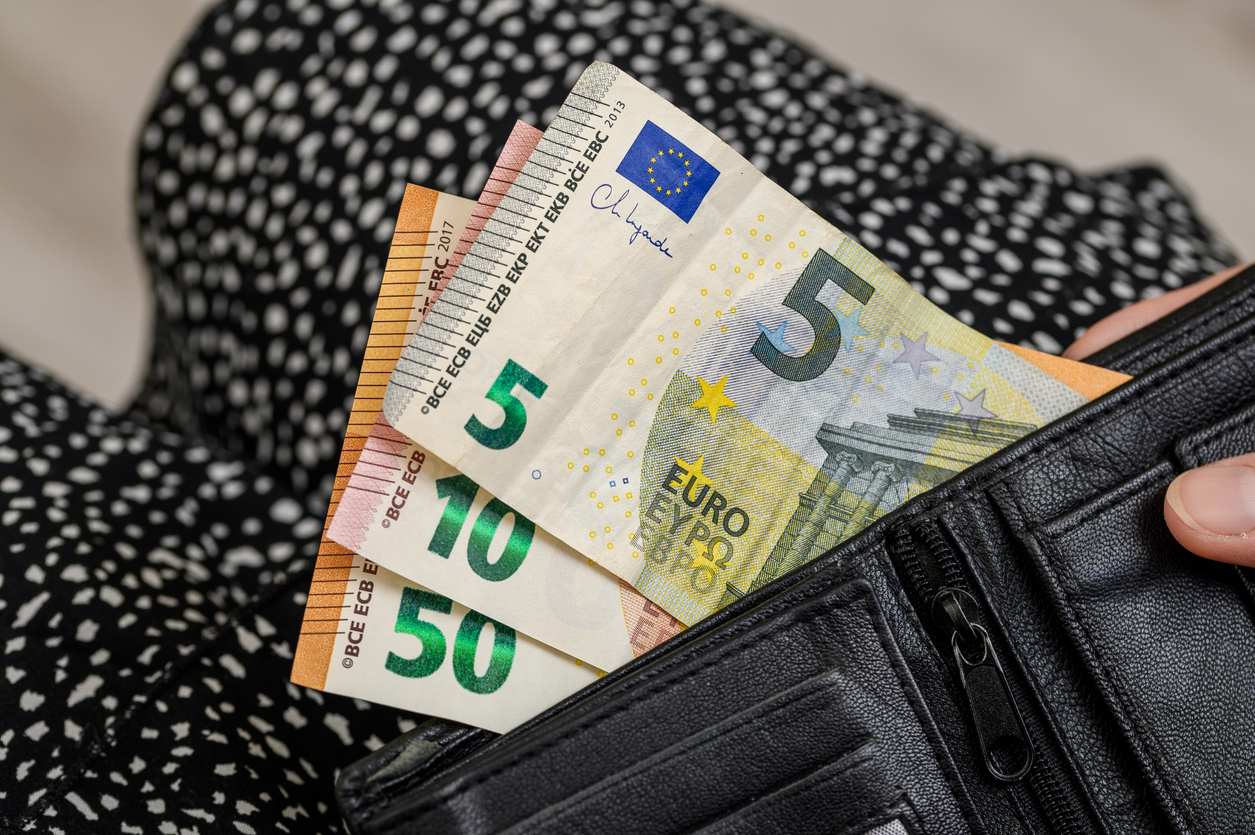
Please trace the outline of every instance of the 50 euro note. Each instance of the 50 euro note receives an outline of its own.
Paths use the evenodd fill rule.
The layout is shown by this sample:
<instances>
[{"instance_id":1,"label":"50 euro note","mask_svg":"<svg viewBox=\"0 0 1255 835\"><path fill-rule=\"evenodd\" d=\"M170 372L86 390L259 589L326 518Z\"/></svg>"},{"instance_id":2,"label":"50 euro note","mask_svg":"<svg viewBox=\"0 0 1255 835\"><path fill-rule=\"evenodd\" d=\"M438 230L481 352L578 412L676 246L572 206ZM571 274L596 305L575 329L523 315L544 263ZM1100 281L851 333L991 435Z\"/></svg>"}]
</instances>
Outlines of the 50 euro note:
<instances>
[{"instance_id":1,"label":"50 euro note","mask_svg":"<svg viewBox=\"0 0 1255 835\"><path fill-rule=\"evenodd\" d=\"M585 72L396 365L382 408L389 423L514 509L626 581L680 621L692 623L855 533L877 517L1089 399L1056 376L1087 379L1093 392L1107 389L1127 378L1077 366L1048 369L1026 352L992 342L936 308L867 251L766 178L710 132L615 67L597 62Z\"/></svg>"},{"instance_id":2,"label":"50 euro note","mask_svg":"<svg viewBox=\"0 0 1255 835\"><path fill-rule=\"evenodd\" d=\"M599 670L557 650L502 621L469 608L447 595L405 578L328 539L324 529L291 674L294 683L504 732L597 678ZM479 203L410 185L405 193L382 283L327 518L329 526L378 416L386 380L402 348L446 280L465 229L480 224L491 210L493 181ZM503 160L512 161L509 143Z\"/></svg>"}]
</instances>

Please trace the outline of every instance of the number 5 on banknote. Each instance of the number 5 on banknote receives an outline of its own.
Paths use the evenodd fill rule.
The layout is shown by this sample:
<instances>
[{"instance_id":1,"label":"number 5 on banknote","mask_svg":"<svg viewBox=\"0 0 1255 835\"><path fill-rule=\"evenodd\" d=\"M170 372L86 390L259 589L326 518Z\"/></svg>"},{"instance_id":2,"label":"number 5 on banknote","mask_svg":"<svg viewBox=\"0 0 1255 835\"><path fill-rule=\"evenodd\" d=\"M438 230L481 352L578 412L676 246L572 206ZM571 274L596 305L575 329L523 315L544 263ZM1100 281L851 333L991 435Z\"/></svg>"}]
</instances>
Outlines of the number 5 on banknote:
<instances>
[{"instance_id":1,"label":"number 5 on banknote","mask_svg":"<svg viewBox=\"0 0 1255 835\"><path fill-rule=\"evenodd\" d=\"M486 395L488 399L502 407L506 418L499 428L491 429L481 422L476 415L472 415L465 425L466 432L480 444L490 449L501 450L510 447L518 440L525 428L527 421L525 405L512 393L516 385L538 398L542 397L549 386L511 359L506 364Z\"/></svg>"},{"instance_id":2,"label":"number 5 on banknote","mask_svg":"<svg viewBox=\"0 0 1255 835\"><path fill-rule=\"evenodd\" d=\"M760 334L751 349L751 354L773 373L782 378L795 382L805 382L821 376L831 365L838 353L842 340L840 325L830 309L817 298L827 282L832 281L865 306L874 294L874 287L823 250L818 250L783 300L783 305L801 314L814 330L814 340L810 349L802 356L792 356L782 353L765 334Z\"/></svg>"}]
</instances>

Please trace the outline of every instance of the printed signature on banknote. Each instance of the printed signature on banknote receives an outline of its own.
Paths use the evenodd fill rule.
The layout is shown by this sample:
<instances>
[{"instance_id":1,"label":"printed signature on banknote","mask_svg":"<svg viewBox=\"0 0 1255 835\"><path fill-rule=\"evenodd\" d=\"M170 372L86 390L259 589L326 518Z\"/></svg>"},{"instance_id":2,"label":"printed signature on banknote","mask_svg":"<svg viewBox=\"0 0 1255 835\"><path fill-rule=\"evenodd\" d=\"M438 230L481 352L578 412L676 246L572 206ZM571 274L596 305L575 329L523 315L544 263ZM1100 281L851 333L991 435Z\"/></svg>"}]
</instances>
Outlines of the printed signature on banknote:
<instances>
[{"instance_id":1,"label":"printed signature on banknote","mask_svg":"<svg viewBox=\"0 0 1255 835\"><path fill-rule=\"evenodd\" d=\"M666 246L668 239L655 240L648 229L644 228L643 223L634 219L634 215L639 208L639 202L634 202L626 217L619 212L619 207L624 205L632 193L630 189L626 189L615 200L612 185L604 182L594 190L590 198L590 205L596 210L607 210L615 217L619 217L634 230L628 240L629 245L634 243L638 237L642 237L670 259L674 257ZM605 197L599 197L604 189Z\"/></svg>"}]
</instances>

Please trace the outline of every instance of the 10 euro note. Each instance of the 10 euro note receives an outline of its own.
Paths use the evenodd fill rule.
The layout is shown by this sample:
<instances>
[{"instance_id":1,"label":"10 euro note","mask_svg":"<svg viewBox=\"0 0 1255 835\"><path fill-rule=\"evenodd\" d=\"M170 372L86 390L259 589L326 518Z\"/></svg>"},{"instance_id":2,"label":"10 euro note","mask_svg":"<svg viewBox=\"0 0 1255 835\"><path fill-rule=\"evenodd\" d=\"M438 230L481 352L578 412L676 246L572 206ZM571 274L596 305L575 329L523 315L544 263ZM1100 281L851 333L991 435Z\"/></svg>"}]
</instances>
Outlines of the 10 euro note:
<instances>
[{"instance_id":1,"label":"10 euro note","mask_svg":"<svg viewBox=\"0 0 1255 835\"><path fill-rule=\"evenodd\" d=\"M935 307L859 245L801 204L704 128L614 66L595 62L582 77L398 362L383 402L387 421L523 515L617 575L682 622L692 623L857 532L879 516L1086 401L1087 397L1024 356L971 330Z\"/></svg>"},{"instance_id":2,"label":"10 euro note","mask_svg":"<svg viewBox=\"0 0 1255 835\"><path fill-rule=\"evenodd\" d=\"M365 445L327 533L330 539L429 587L440 590L503 623L515 625L531 637L604 670L612 670L683 630L684 626L627 584L522 516L471 480L389 426L381 415Z\"/></svg>"},{"instance_id":3,"label":"10 euro note","mask_svg":"<svg viewBox=\"0 0 1255 835\"><path fill-rule=\"evenodd\" d=\"M324 530L295 655L291 679L298 684L505 732L598 678L598 670L527 635L525 630L466 606L453 596L392 572L329 539ZM402 348L446 280L442 274L457 254L455 248L466 226L485 216L474 202L410 185L405 194L382 283L328 513L328 526L341 502L357 460L369 451L369 435L378 417L386 380Z\"/></svg>"}]
</instances>

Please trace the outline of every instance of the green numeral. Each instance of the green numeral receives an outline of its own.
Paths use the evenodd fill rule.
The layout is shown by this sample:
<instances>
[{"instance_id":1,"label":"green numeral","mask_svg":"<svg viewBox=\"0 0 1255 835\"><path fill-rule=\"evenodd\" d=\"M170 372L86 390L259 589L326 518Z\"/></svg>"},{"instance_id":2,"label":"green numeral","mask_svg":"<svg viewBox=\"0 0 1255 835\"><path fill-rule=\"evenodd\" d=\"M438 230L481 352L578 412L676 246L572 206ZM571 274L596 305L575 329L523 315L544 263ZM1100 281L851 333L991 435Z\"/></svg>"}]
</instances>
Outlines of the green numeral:
<instances>
[{"instance_id":1,"label":"green numeral","mask_svg":"<svg viewBox=\"0 0 1255 835\"><path fill-rule=\"evenodd\" d=\"M472 529L467 546L469 566L482 578L489 581L499 581L507 579L519 568L527 554L534 535L534 523L514 511L495 497L483 508ZM500 558L494 563L488 563L488 549L504 516L513 512L514 518L513 528Z\"/></svg>"},{"instance_id":2,"label":"green numeral","mask_svg":"<svg viewBox=\"0 0 1255 835\"><path fill-rule=\"evenodd\" d=\"M468 511L479 489L478 485L464 474L435 480L438 499L450 498L427 549L446 559L450 556L453 546L465 522Z\"/></svg>"},{"instance_id":3,"label":"green numeral","mask_svg":"<svg viewBox=\"0 0 1255 835\"><path fill-rule=\"evenodd\" d=\"M499 689L505 682L512 667L516 645L516 633L509 627L492 620L472 610L463 617L454 640L453 671L458 684L473 694L490 694ZM446 637L435 624L419 619L421 609L428 609L444 614L451 614L452 601L444 596L410 587L404 587L395 629L397 633L414 635L421 643L422 648L418 656L410 659L389 651L385 664L387 671L408 678L424 678L436 672L445 659L447 647ZM481 677L475 674L475 660L480 636L486 624L493 624L494 636L488 668Z\"/></svg>"},{"instance_id":4,"label":"green numeral","mask_svg":"<svg viewBox=\"0 0 1255 835\"><path fill-rule=\"evenodd\" d=\"M496 691L503 685L512 666L516 644L516 635L513 629L488 619L476 612L470 610L459 627L454 644L453 669L456 680L464 689L477 694L488 694ZM475 675L475 658L480 636L484 627L488 622L494 626L494 636L489 665L483 676Z\"/></svg>"},{"instance_id":5,"label":"green numeral","mask_svg":"<svg viewBox=\"0 0 1255 835\"><path fill-rule=\"evenodd\" d=\"M468 563L478 576L492 582L505 580L516 572L526 557L534 536L535 527L533 523L494 497L481 511L472 528L467 546ZM438 498L449 500L428 546L428 550L447 559L465 523L470 508L479 489L478 485L464 474L435 480ZM494 563L488 562L488 549L506 513L514 515L513 528L500 558Z\"/></svg>"},{"instance_id":6,"label":"green numeral","mask_svg":"<svg viewBox=\"0 0 1255 835\"><path fill-rule=\"evenodd\" d=\"M425 608L445 614L450 614L452 604L449 599L437 594L405 586L402 591L402 598L395 629L396 633L411 634L418 638L422 646L419 656L409 659L389 651L385 664L387 670L408 678L421 678L433 674L442 663L446 654L446 639L436 625L419 619L420 611Z\"/></svg>"},{"instance_id":7,"label":"green numeral","mask_svg":"<svg viewBox=\"0 0 1255 835\"><path fill-rule=\"evenodd\" d=\"M508 448L518 440L525 428L527 417L524 405L513 393L514 385L521 385L523 389L538 398L542 397L548 385L512 360L508 360L502 371L487 393L486 398L501 406L505 414L504 422L498 429L489 429L474 414L465 425L465 430L478 442L489 449L500 450Z\"/></svg>"}]
</instances>

